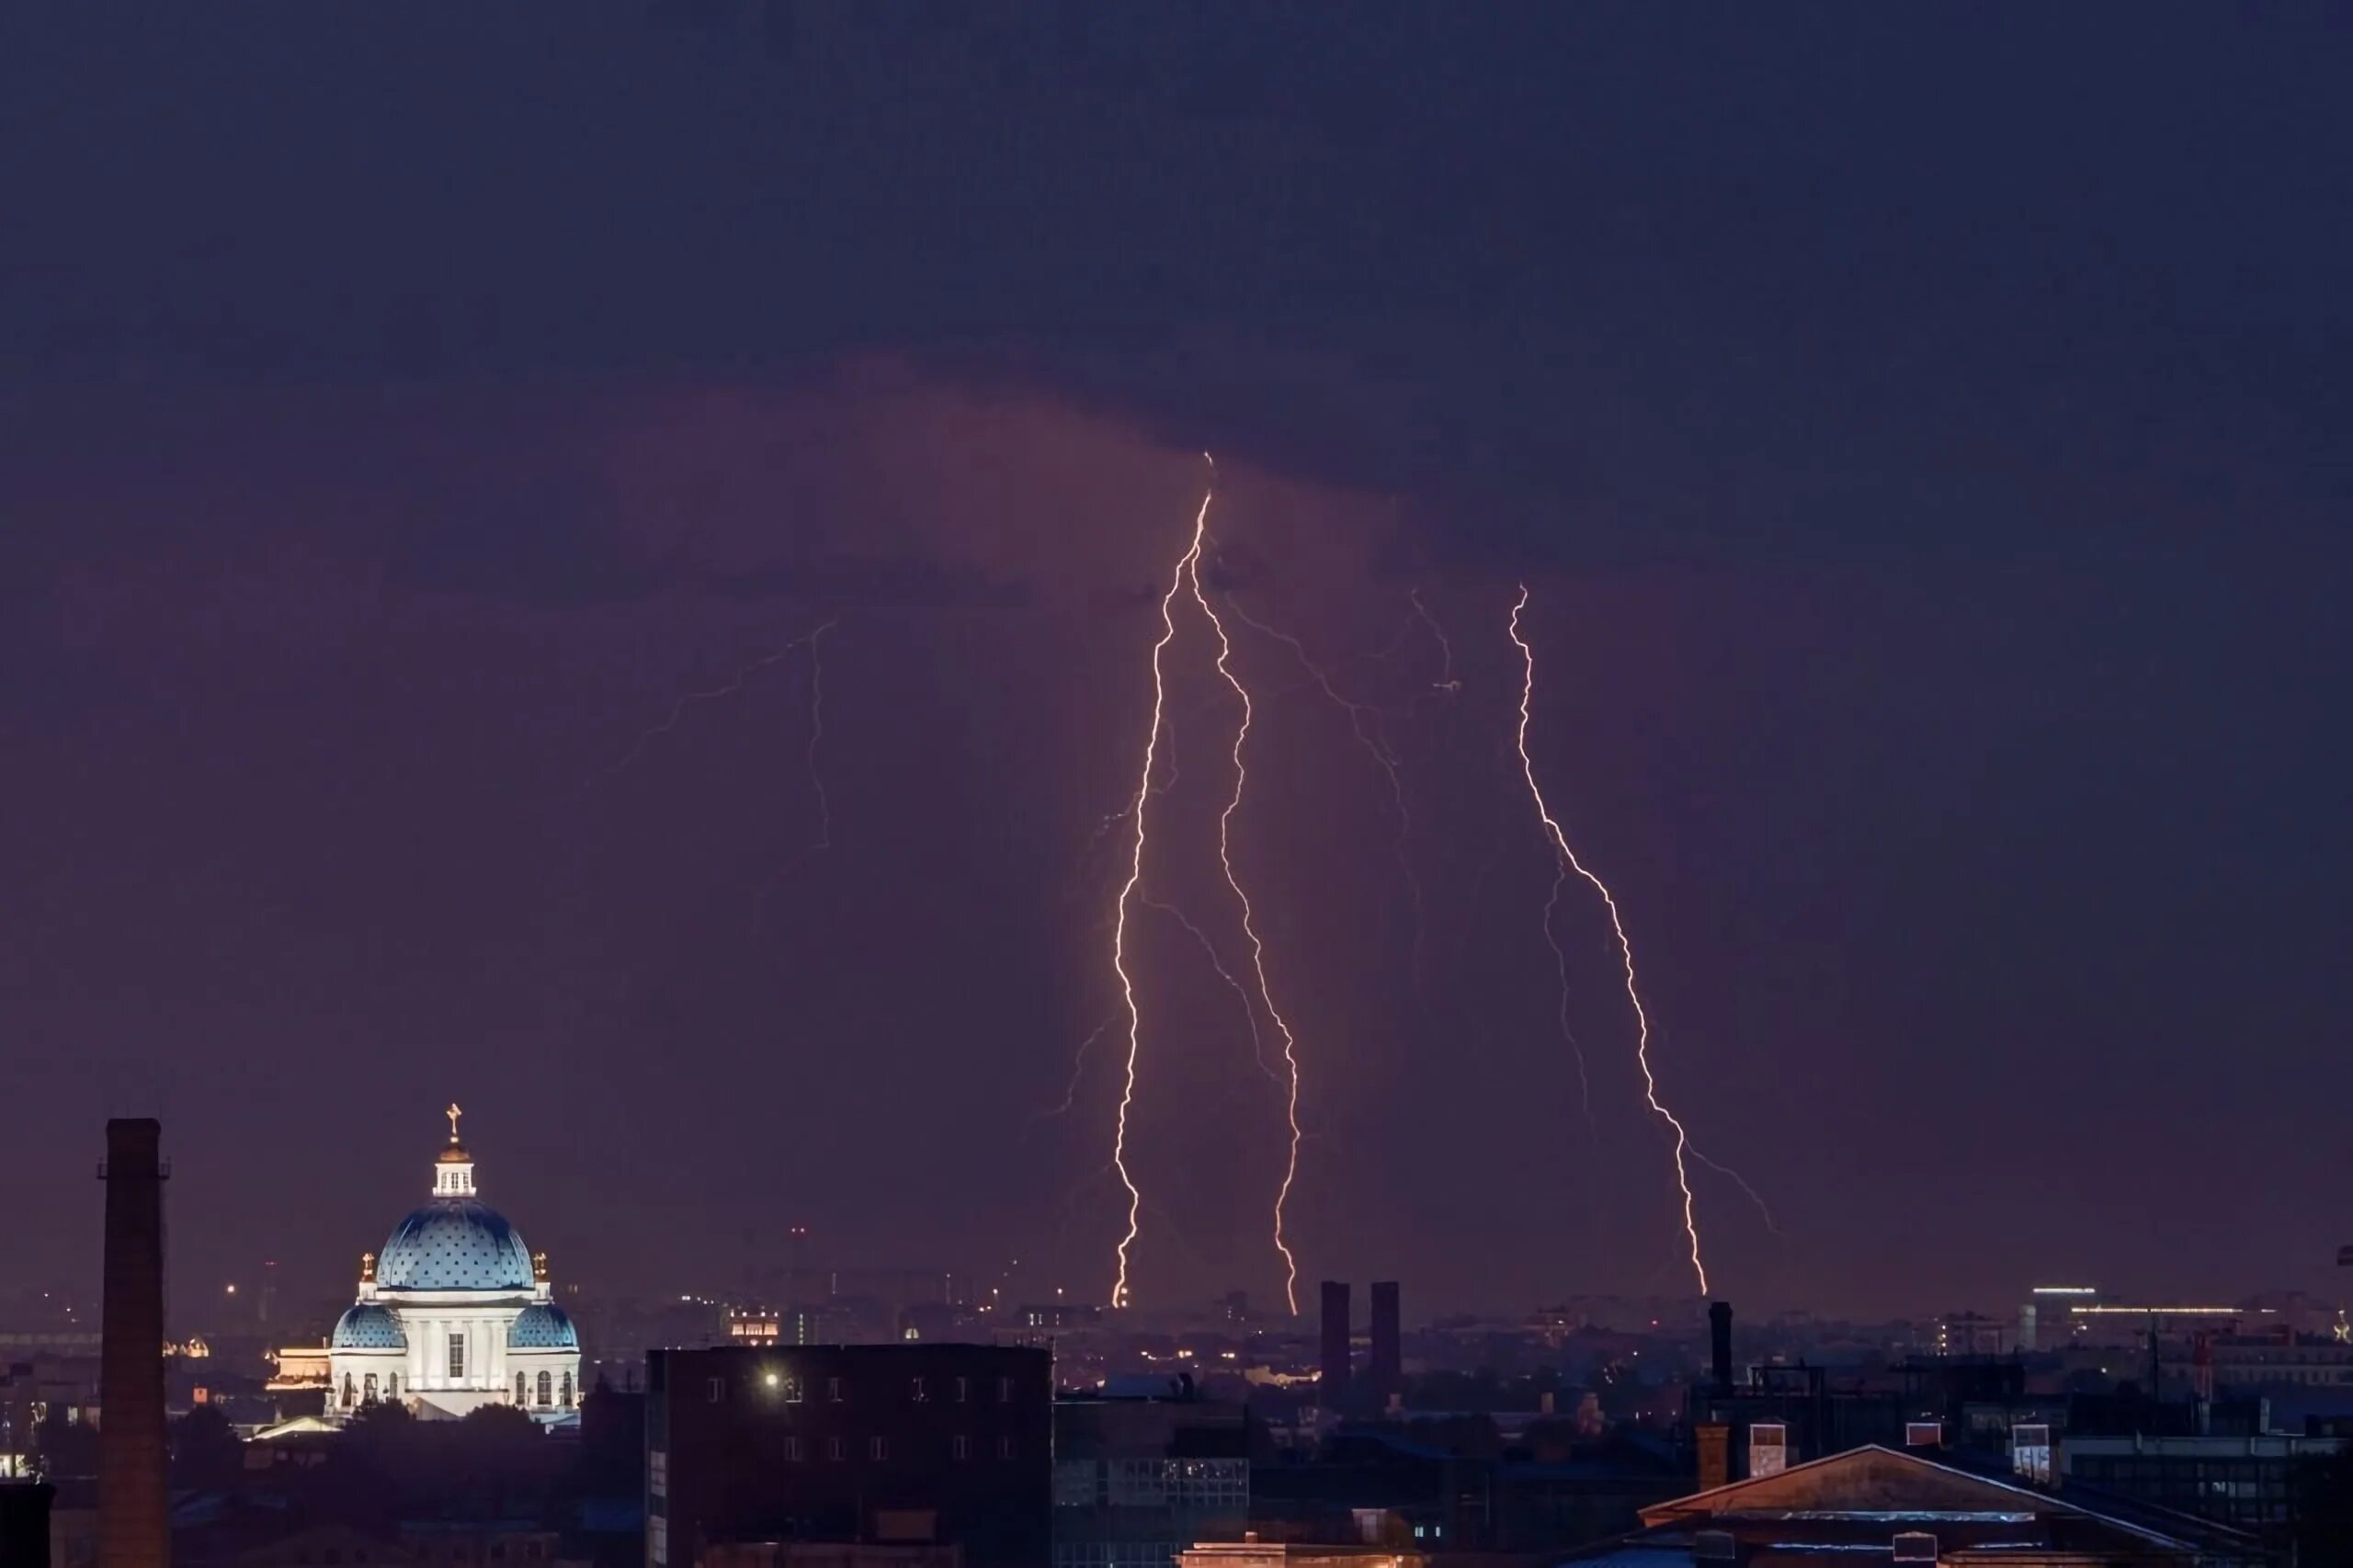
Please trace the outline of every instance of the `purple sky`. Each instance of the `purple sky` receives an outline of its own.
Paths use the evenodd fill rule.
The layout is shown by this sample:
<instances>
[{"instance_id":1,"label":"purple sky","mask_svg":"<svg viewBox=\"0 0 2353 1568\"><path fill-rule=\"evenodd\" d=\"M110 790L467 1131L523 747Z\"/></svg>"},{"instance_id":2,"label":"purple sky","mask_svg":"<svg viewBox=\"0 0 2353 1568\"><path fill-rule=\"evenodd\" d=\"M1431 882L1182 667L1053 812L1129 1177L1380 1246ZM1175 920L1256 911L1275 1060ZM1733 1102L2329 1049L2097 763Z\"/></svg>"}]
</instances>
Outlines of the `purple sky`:
<instances>
[{"instance_id":1,"label":"purple sky","mask_svg":"<svg viewBox=\"0 0 2353 1568\"><path fill-rule=\"evenodd\" d=\"M1607 924L1574 885L1560 921L1595 1111L1583 1113L1538 922L1552 873L1509 748L1519 682L1503 617L1525 580L1539 666L1533 744L1548 794L1630 920L1669 1101L1769 1199L1786 1237L1704 1170L1699 1207L1718 1287L1743 1301L1889 1309L1998 1303L2049 1277L2202 1296L2289 1284L2329 1290L2345 1213L2346 903L2347 202L2332 162L2347 39L2318 12L1979 25L1961 10L1690 11L1363 6L1347 36L1254 7L775 9L774 27L656 27L634 6L584 4L472 23L431 6L396 25L264 6L230 21L14 18L0 47L0 163L25 241L0 261L0 1036L19 1105L5 1281L94 1280L100 1119L165 1117L180 1289L247 1273L261 1255L331 1289L423 1191L440 1105L463 1101L483 1189L565 1273L615 1290L724 1285L797 1221L840 1260L1024 1269L1018 1288L1105 1293L1120 1211L1105 1164L1120 1040L1098 1040L1062 1117L1074 1048L1116 1008L1107 931L1142 733L1155 597L1218 451L1215 584L1313 649L1349 698L1388 710L1425 912L1423 983L1386 782L1284 648L1237 628L1236 668L1262 699L1237 846L1305 1064L1306 1147L1292 1222L1306 1276L1402 1277L1415 1308L1684 1285L1670 1165L1642 1102ZM1135 1136L1146 1301L1279 1290L1265 1212L1280 1164L1280 1099L1192 938L1149 910L1135 926L1147 1027ZM1150 886L1243 957L1212 851L1232 717L1190 619L1170 659L1174 782L1154 801ZM806 653L758 664L826 619L822 769L833 846L814 857ZM1453 642L1455 696L1407 601L1416 587Z\"/></svg>"}]
</instances>

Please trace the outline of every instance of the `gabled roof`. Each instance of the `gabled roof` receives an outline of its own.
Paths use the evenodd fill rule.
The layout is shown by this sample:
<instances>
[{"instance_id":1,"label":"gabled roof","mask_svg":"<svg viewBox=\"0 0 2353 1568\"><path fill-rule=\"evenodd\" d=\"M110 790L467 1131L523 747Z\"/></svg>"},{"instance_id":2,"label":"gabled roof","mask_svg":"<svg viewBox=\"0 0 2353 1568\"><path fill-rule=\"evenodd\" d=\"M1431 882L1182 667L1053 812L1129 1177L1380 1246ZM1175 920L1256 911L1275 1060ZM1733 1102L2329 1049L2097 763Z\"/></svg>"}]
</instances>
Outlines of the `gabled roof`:
<instances>
[{"instance_id":1,"label":"gabled roof","mask_svg":"<svg viewBox=\"0 0 2353 1568\"><path fill-rule=\"evenodd\" d=\"M1917 1453L1869 1445L1790 1467L1779 1474L1752 1478L1643 1508L1640 1514L1646 1527L1698 1527L1726 1517L1829 1519L1884 1518L1890 1521L1938 1517L1976 1520L2072 1518L2091 1521L2168 1550L2187 1550L2188 1543L2154 1529L2065 1501L2051 1493L1993 1479L1929 1460Z\"/></svg>"}]
</instances>

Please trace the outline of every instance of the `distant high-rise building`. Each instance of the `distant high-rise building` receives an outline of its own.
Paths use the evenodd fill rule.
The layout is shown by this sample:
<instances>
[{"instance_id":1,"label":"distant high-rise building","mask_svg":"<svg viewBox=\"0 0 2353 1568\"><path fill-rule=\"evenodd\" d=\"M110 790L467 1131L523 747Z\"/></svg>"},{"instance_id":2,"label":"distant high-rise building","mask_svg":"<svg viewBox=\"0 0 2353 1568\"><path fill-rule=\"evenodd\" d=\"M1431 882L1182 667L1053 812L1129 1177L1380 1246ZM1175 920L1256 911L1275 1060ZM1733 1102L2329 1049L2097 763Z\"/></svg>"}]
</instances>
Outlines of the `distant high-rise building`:
<instances>
[{"instance_id":1,"label":"distant high-rise building","mask_svg":"<svg viewBox=\"0 0 2353 1568\"><path fill-rule=\"evenodd\" d=\"M108 1122L104 1235L97 1568L166 1568L169 1560L165 1397L164 1244L163 1182L167 1173L160 1154L160 1123L153 1119L116 1119Z\"/></svg>"},{"instance_id":2,"label":"distant high-rise building","mask_svg":"<svg viewBox=\"0 0 2353 1568\"><path fill-rule=\"evenodd\" d=\"M1325 1280L1321 1283L1321 1345L1319 1402L1324 1409L1336 1411L1346 1408L1351 1391L1351 1325L1350 1286L1345 1281Z\"/></svg>"}]
</instances>

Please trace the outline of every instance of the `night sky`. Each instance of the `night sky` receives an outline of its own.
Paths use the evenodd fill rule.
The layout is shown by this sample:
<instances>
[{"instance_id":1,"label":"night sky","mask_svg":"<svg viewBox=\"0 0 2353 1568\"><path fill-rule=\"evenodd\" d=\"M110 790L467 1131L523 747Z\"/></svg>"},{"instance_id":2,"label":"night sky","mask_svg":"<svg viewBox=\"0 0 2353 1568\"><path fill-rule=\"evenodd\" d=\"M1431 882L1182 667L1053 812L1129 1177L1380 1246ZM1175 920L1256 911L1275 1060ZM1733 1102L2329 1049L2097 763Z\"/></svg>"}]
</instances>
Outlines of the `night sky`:
<instances>
[{"instance_id":1,"label":"night sky","mask_svg":"<svg viewBox=\"0 0 2353 1568\"><path fill-rule=\"evenodd\" d=\"M2347 1199L2353 444L2353 30L2329 6L923 4L369 6L9 6L0 34L0 1035L9 1107L0 1285L95 1285L102 1117L165 1118L177 1295L192 1299L268 1256L324 1296L424 1192L444 1103L462 1101L483 1190L569 1278L608 1291L723 1288L798 1221L838 1261L1019 1270L1008 1289L1106 1295L1120 1204L1105 1174L1123 1022L1071 1063L1119 1002L1108 955L1165 578L1218 457L1211 585L1301 640L1394 747L1424 915L1418 942L1387 781L1287 648L1237 625L1234 666L1260 700L1236 847L1304 1062L1307 1140L1292 1224L1307 1277L1402 1278L1410 1310L1688 1287L1665 1145L1643 1110L1607 923L1574 883L1559 919L1594 1107L1584 1112L1539 923L1552 869L1510 749L1520 674L1504 617L1528 584L1537 766L1581 853L1618 891L1644 972L1662 1086L1706 1151L1750 1177L1785 1235L1720 1176L1697 1173L1714 1284L1740 1301L1889 1311L2005 1303L2039 1280L2197 1297L2294 1285L2333 1292ZM1139 910L1141 1299L1280 1291L1267 1227L1282 1117L1229 993L1170 916ZM1244 958L1213 850L1233 714L1192 616L1169 655L1172 781L1154 801L1147 887ZM826 621L816 781L811 775L809 631Z\"/></svg>"}]
</instances>

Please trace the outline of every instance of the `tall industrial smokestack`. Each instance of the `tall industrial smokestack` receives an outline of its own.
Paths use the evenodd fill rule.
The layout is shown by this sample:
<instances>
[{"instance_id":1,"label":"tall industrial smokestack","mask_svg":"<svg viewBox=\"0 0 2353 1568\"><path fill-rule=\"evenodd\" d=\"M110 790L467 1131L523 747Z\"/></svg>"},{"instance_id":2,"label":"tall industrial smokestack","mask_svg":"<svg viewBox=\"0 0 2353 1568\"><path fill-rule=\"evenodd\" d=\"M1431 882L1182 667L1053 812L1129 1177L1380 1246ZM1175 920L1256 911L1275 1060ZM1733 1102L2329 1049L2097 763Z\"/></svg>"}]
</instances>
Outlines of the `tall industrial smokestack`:
<instances>
[{"instance_id":1,"label":"tall industrial smokestack","mask_svg":"<svg viewBox=\"0 0 2353 1568\"><path fill-rule=\"evenodd\" d=\"M1718 1301L1711 1304L1709 1310L1711 1346L1711 1366L1714 1383L1717 1389L1728 1391L1733 1385L1732 1326L1733 1310L1729 1302Z\"/></svg>"},{"instance_id":2,"label":"tall industrial smokestack","mask_svg":"<svg viewBox=\"0 0 2353 1568\"><path fill-rule=\"evenodd\" d=\"M1351 1391L1351 1326L1350 1287L1347 1282L1327 1280L1321 1283L1321 1378L1319 1391L1320 1403L1326 1410L1338 1411L1347 1406Z\"/></svg>"},{"instance_id":3,"label":"tall industrial smokestack","mask_svg":"<svg viewBox=\"0 0 2353 1568\"><path fill-rule=\"evenodd\" d=\"M1402 1359L1402 1324L1399 1285L1394 1281L1374 1281L1370 1286L1369 1379L1376 1400L1385 1405L1403 1390Z\"/></svg>"},{"instance_id":4,"label":"tall industrial smokestack","mask_svg":"<svg viewBox=\"0 0 2353 1568\"><path fill-rule=\"evenodd\" d=\"M152 1119L115 1119L107 1124L107 1161L100 1173L106 1184L99 1454L97 1568L167 1568L169 1557L165 1412L164 1233L159 1122Z\"/></svg>"}]
</instances>

